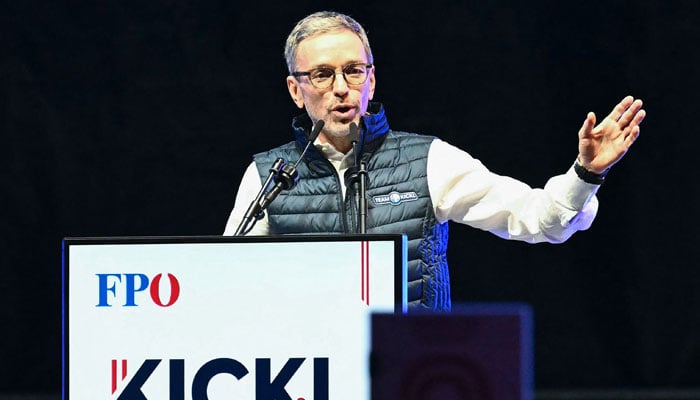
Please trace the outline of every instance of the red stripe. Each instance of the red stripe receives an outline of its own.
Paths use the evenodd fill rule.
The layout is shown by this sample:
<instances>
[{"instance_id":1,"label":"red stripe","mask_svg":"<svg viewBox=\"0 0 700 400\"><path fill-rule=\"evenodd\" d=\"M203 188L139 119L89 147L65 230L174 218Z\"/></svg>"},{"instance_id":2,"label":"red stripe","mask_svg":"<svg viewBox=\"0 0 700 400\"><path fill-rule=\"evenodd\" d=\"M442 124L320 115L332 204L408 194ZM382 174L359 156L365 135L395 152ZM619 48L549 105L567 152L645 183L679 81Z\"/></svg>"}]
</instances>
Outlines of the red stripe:
<instances>
[{"instance_id":1,"label":"red stripe","mask_svg":"<svg viewBox=\"0 0 700 400\"><path fill-rule=\"evenodd\" d=\"M365 299L365 274L364 263L365 259L364 252L365 250L363 242L361 244L361 298L363 302Z\"/></svg>"},{"instance_id":2,"label":"red stripe","mask_svg":"<svg viewBox=\"0 0 700 400\"><path fill-rule=\"evenodd\" d=\"M370 304L370 292L369 294L370 287L369 282L370 277L369 272L369 242L363 240L361 243L361 298L363 302L368 305Z\"/></svg>"},{"instance_id":3,"label":"red stripe","mask_svg":"<svg viewBox=\"0 0 700 400\"><path fill-rule=\"evenodd\" d=\"M127 374L127 360L125 359L123 360L122 361L122 375L121 377L123 381L126 378Z\"/></svg>"},{"instance_id":4,"label":"red stripe","mask_svg":"<svg viewBox=\"0 0 700 400\"><path fill-rule=\"evenodd\" d=\"M114 394L116 390L117 382L117 373L116 369L117 365L117 360L113 359L112 361L111 359L111 386L112 394Z\"/></svg>"},{"instance_id":5,"label":"red stripe","mask_svg":"<svg viewBox=\"0 0 700 400\"><path fill-rule=\"evenodd\" d=\"M369 242L365 242L365 245L366 249L365 253L366 261L365 259L366 277L366 304L369 305L370 303L370 290L369 257Z\"/></svg>"}]
</instances>

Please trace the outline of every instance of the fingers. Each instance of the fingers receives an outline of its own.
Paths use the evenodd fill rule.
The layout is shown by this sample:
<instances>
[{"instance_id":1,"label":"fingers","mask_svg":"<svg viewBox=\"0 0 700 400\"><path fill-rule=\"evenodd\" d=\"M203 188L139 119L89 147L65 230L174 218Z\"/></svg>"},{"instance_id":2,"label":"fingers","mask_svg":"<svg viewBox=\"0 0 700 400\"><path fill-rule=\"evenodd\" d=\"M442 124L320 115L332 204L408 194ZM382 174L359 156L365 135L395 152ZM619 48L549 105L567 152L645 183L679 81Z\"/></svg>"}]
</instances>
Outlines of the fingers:
<instances>
[{"instance_id":1,"label":"fingers","mask_svg":"<svg viewBox=\"0 0 700 400\"><path fill-rule=\"evenodd\" d=\"M638 137L640 133L640 127L636 124L630 131L628 135L625 137L624 141L626 148L628 148L635 142Z\"/></svg>"},{"instance_id":2,"label":"fingers","mask_svg":"<svg viewBox=\"0 0 700 400\"><path fill-rule=\"evenodd\" d=\"M590 134L594 127L596 122L596 117L594 113L593 112L589 112L580 129L579 133L579 137L586 137L590 136Z\"/></svg>"},{"instance_id":3,"label":"fingers","mask_svg":"<svg viewBox=\"0 0 700 400\"><path fill-rule=\"evenodd\" d=\"M629 129L629 131L625 137L625 142L628 147L636 140L640 133L640 125L646 115L646 110L640 109L634 116L630 124L626 129Z\"/></svg>"},{"instance_id":4,"label":"fingers","mask_svg":"<svg viewBox=\"0 0 700 400\"><path fill-rule=\"evenodd\" d=\"M609 117L614 121L617 121L620 128L624 130L627 126L631 127L640 124L646 114L642 109L643 102L639 99L634 100L631 96L627 96L615 108ZM618 115L617 119L613 118Z\"/></svg>"},{"instance_id":5,"label":"fingers","mask_svg":"<svg viewBox=\"0 0 700 400\"><path fill-rule=\"evenodd\" d=\"M625 144L628 147L636 140L640 132L640 124L646 116L646 111L641 108L641 101L637 100L635 103L639 102L638 108L635 104L625 113L618 124L622 132Z\"/></svg>"},{"instance_id":6,"label":"fingers","mask_svg":"<svg viewBox=\"0 0 700 400\"><path fill-rule=\"evenodd\" d=\"M632 121L632 126L639 126L646 116L646 111L643 109L641 109L636 112Z\"/></svg>"},{"instance_id":7,"label":"fingers","mask_svg":"<svg viewBox=\"0 0 700 400\"><path fill-rule=\"evenodd\" d=\"M621 102L617 104L608 116L608 117L614 121L618 121L623 115L628 108L633 104L634 100L633 96L626 96Z\"/></svg>"}]
</instances>

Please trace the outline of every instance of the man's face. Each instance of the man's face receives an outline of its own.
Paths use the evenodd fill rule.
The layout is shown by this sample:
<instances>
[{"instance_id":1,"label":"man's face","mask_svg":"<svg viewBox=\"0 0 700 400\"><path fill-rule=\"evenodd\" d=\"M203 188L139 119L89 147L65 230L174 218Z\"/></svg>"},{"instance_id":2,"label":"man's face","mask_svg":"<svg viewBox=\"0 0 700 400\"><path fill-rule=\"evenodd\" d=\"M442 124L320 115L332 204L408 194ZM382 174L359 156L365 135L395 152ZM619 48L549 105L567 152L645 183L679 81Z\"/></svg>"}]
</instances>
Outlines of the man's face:
<instances>
[{"instance_id":1,"label":"man's face","mask_svg":"<svg viewBox=\"0 0 700 400\"><path fill-rule=\"evenodd\" d=\"M360 118L366 113L369 101L373 98L375 86L374 69L370 69L367 80L362 85L348 85L341 72L342 68L349 64L358 63L368 63L367 55L360 39L355 33L345 30L339 30L310 37L299 43L296 56L296 71L307 71L320 67L330 67L338 73L332 86L325 89L316 89L310 82L308 76L296 78L291 76L287 78L287 85L292 99L299 108L305 108L314 124L319 120L324 120L325 124L319 137L322 142L331 142L338 150L347 151L353 138L349 138L349 126L353 121L359 125Z\"/></svg>"}]
</instances>

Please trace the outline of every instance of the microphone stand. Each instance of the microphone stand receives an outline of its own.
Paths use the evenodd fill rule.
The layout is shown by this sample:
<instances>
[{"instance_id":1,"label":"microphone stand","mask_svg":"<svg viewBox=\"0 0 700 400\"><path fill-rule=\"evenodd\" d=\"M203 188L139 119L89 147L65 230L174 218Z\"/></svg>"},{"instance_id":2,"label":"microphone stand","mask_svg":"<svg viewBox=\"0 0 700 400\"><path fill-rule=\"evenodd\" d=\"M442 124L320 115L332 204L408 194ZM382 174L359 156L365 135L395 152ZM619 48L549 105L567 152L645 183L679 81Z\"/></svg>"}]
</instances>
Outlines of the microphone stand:
<instances>
[{"instance_id":1,"label":"microphone stand","mask_svg":"<svg viewBox=\"0 0 700 400\"><path fill-rule=\"evenodd\" d=\"M358 137L360 140L359 146L357 141L353 141L354 162L354 166L346 172L346 186L352 185L354 190L358 210L357 233L362 234L366 234L367 205L366 196L366 190L368 182L368 173L366 167L366 163L362 158L364 143L364 135L359 134L357 125L353 123L350 126L350 131L352 136Z\"/></svg>"},{"instance_id":2,"label":"microphone stand","mask_svg":"<svg viewBox=\"0 0 700 400\"><path fill-rule=\"evenodd\" d=\"M282 158L277 158L269 170L269 175L265 182L262 186L255 199L249 206L244 216L236 230L234 236L239 236L247 234L253 226L250 224L254 221L256 222L264 217L263 199L270 185L277 175L278 176L282 168L286 164Z\"/></svg>"},{"instance_id":3,"label":"microphone stand","mask_svg":"<svg viewBox=\"0 0 700 400\"><path fill-rule=\"evenodd\" d=\"M358 219L359 229L358 233L362 234L366 234L367 205L366 196L366 188L368 180L368 173L366 169L366 164L364 161L360 161L358 173L359 179L359 199L358 203L359 213Z\"/></svg>"},{"instance_id":4,"label":"microphone stand","mask_svg":"<svg viewBox=\"0 0 700 400\"><path fill-rule=\"evenodd\" d=\"M295 187L299 179L299 175L297 168L308 150L313 144L313 142L318 136L325 124L323 120L319 120L313 127L308 137L308 141L299 158L294 165L289 165L281 158L277 158L270 168L268 177L255 198L251 203L233 236L239 236L246 235L253 227L256 222L264 217L264 211L279 194L283 190L290 190ZM269 188L274 179L275 184L270 191Z\"/></svg>"}]
</instances>

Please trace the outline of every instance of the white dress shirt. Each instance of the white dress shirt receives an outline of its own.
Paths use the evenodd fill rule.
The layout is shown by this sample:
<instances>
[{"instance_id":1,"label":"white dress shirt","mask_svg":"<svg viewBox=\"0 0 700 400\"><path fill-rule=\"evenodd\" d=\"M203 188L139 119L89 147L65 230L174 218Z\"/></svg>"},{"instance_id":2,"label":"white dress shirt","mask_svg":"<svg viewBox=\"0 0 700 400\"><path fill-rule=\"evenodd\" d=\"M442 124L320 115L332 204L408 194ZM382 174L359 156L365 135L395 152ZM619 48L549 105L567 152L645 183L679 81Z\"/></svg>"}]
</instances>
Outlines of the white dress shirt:
<instances>
[{"instance_id":1,"label":"white dress shirt","mask_svg":"<svg viewBox=\"0 0 700 400\"><path fill-rule=\"evenodd\" d=\"M577 231L589 228L597 212L598 202L595 194L600 186L582 182L571 167L565 174L552 177L542 189L533 188L518 180L492 173L479 161L464 151L437 138L431 144L427 160L427 180L434 213L440 222L453 221L491 232L503 238L525 241L532 243L545 241L555 243L564 241ZM254 162L248 167L243 177L235 200L235 204L226 225L224 235L233 235L250 204L254 200L261 188L261 180ZM317 139L314 144L334 166L341 177L353 160L352 150L345 155L328 143L322 144ZM249 234L254 235L267 235L269 231L268 221L266 217L257 222ZM343 192L345 193L344 180L340 179Z\"/></svg>"}]
</instances>

